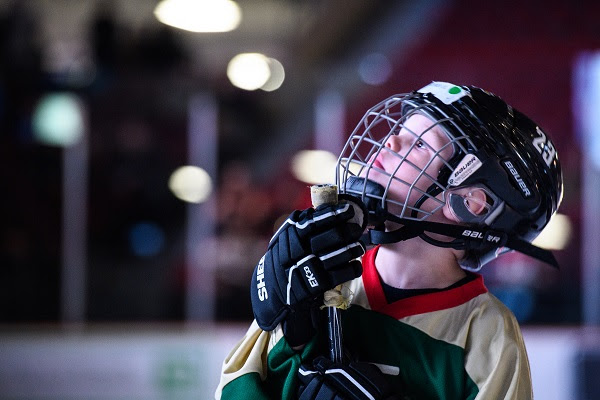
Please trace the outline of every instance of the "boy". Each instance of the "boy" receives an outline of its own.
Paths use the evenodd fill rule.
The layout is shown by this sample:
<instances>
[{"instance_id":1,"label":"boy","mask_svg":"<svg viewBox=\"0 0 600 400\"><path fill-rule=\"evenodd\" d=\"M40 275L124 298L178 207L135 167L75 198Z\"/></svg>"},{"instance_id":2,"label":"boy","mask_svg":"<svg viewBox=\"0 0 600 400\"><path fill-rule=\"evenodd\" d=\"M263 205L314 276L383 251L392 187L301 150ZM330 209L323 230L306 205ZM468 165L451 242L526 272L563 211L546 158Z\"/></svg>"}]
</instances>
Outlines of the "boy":
<instances>
[{"instance_id":1,"label":"boy","mask_svg":"<svg viewBox=\"0 0 600 400\"><path fill-rule=\"evenodd\" d=\"M556 211L562 198L562 177L556 151L551 141L535 123L497 97L478 88L435 82L417 91L388 98L368 111L352 134L339 158L336 177L340 192L340 202L293 213L274 236L254 272L251 291L255 320L247 334L225 360L216 398L277 399L527 399L532 397L528 360L518 324L510 311L488 292L476 271L503 252L517 250L555 265L552 255L530 244ZM327 359L327 335L320 308L325 291L347 280L350 307L342 313L344 360ZM364 243L377 245L365 253Z\"/></svg>"}]
</instances>

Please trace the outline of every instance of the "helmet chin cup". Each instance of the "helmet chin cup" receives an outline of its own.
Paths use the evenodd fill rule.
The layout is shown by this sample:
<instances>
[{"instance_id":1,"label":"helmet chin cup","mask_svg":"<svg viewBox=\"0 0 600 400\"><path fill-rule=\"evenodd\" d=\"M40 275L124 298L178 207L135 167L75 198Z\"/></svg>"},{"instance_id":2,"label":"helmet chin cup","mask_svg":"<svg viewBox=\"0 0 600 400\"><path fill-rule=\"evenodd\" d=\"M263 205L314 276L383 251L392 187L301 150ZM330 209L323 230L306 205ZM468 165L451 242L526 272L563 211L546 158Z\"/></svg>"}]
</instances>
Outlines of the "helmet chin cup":
<instances>
[{"instance_id":1,"label":"helmet chin cup","mask_svg":"<svg viewBox=\"0 0 600 400\"><path fill-rule=\"evenodd\" d=\"M346 181L343 188L343 192L357 197L361 199L365 205L369 213L368 220L368 225L373 227L376 229L383 229L383 225L386 220L387 210L387 203L383 200L385 191L384 187L376 182L362 177L350 176Z\"/></svg>"}]
</instances>

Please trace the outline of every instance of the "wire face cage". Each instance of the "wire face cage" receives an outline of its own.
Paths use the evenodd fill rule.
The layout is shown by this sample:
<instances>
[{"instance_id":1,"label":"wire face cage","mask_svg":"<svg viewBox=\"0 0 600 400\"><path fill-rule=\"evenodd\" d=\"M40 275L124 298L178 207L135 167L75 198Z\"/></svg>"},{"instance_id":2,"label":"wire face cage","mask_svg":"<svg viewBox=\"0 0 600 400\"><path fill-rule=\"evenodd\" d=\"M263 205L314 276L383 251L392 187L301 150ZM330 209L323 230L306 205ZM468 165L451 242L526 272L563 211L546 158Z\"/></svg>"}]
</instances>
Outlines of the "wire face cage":
<instances>
[{"instance_id":1,"label":"wire face cage","mask_svg":"<svg viewBox=\"0 0 600 400\"><path fill-rule=\"evenodd\" d=\"M446 204L447 191L458 184L449 178L460 162L461 157L468 153L467 148L473 150L475 146L454 120L433 103L423 99L422 95L412 93L396 95L384 100L367 111L347 141L338 160L336 168L336 182L341 192L361 198L364 202L375 201L383 208L401 218L420 220L427 219ZM382 186L384 191L371 189L369 182L374 182Z\"/></svg>"}]
</instances>

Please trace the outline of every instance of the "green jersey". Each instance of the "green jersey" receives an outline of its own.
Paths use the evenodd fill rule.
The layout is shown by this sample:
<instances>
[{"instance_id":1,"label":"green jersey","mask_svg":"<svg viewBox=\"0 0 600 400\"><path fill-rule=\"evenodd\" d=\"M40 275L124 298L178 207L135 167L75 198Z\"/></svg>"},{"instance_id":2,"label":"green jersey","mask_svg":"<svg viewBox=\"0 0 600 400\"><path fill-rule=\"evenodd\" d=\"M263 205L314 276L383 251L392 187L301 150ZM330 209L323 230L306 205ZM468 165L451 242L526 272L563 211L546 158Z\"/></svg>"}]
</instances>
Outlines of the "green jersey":
<instances>
[{"instance_id":1,"label":"green jersey","mask_svg":"<svg viewBox=\"0 0 600 400\"><path fill-rule=\"evenodd\" d=\"M350 308L342 312L344 345L356 360L376 364L399 392L415 399L531 399L532 392L527 355L518 324L512 313L487 290L480 275L460 286L405 298L388 303L375 264L376 248L367 252L363 258L363 275L348 284L352 295ZM301 363L308 362L323 350L318 336L299 352L293 350L287 343L280 327L271 332L262 331L254 321L246 334L224 361L220 383L216 393L216 399L292 399L296 397L297 379L296 374Z\"/></svg>"}]
</instances>

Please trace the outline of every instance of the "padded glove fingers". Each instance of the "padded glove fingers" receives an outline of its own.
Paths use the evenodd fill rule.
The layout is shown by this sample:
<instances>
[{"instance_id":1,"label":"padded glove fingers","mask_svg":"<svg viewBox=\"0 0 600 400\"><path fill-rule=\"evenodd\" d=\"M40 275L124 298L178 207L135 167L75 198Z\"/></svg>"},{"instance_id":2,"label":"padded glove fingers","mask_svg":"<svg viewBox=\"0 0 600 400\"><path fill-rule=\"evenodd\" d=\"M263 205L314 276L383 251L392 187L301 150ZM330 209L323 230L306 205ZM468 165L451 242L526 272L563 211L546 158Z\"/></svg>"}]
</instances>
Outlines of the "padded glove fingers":
<instances>
[{"instance_id":1,"label":"padded glove fingers","mask_svg":"<svg viewBox=\"0 0 600 400\"><path fill-rule=\"evenodd\" d=\"M342 283L360 276L362 269L360 262L355 260L364 254L366 248L359 240L366 225L364 206L356 199L346 200L334 205L323 205L317 208L293 212L278 230L271 240L267 251L254 270L251 286L251 298L254 315L260 327L265 330L272 330L303 302L318 304L316 300L326 291Z\"/></svg>"},{"instance_id":2,"label":"padded glove fingers","mask_svg":"<svg viewBox=\"0 0 600 400\"><path fill-rule=\"evenodd\" d=\"M311 208L304 210L298 214L292 213L297 215L297 219L290 221L290 217L286 222L294 223L301 237L312 237L333 227L342 225L347 222L362 225L364 217L359 221L355 221L353 218L361 213L356 211L357 209L362 211L364 206L356 199L353 198L349 201L342 201L334 205L326 204L320 206L315 209Z\"/></svg>"},{"instance_id":3,"label":"padded glove fingers","mask_svg":"<svg viewBox=\"0 0 600 400\"><path fill-rule=\"evenodd\" d=\"M394 393L392 387L378 367L370 363L352 362L348 364L340 363L335 363L321 356L315 359L312 366L303 365L299 368L298 375L300 383L298 391L298 398L302 400L327 400L331 399L342 400L396 400L400 397Z\"/></svg>"},{"instance_id":4,"label":"padded glove fingers","mask_svg":"<svg viewBox=\"0 0 600 400\"><path fill-rule=\"evenodd\" d=\"M313 254L323 254L336 247L341 243L349 243L357 240L355 238L362 236L363 229L360 225L353 223L347 223L343 225L333 227L321 233L314 234L310 239L310 247Z\"/></svg>"},{"instance_id":5,"label":"padded glove fingers","mask_svg":"<svg viewBox=\"0 0 600 400\"><path fill-rule=\"evenodd\" d=\"M363 255L365 251L364 243L363 245L360 241L351 243L343 247L334 250L329 253L321 255L318 257L324 268L328 271L333 270Z\"/></svg>"}]
</instances>

